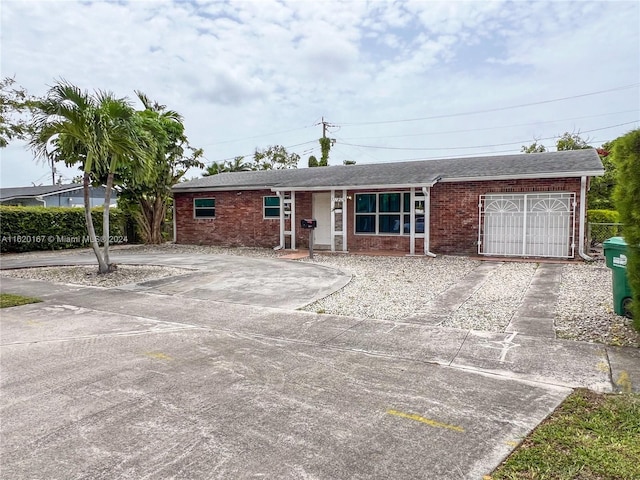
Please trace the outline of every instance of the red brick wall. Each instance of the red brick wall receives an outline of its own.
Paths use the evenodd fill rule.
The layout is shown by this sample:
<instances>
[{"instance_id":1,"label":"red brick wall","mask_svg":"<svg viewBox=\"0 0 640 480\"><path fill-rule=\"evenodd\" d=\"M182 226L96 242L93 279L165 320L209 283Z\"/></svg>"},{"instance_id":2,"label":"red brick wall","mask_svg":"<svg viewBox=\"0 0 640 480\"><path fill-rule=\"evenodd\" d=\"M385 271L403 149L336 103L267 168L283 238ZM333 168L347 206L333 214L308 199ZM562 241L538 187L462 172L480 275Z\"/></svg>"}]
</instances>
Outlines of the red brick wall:
<instances>
[{"instance_id":1,"label":"red brick wall","mask_svg":"<svg viewBox=\"0 0 640 480\"><path fill-rule=\"evenodd\" d=\"M477 247L479 216L478 204L480 195L491 193L559 192L576 193L576 217L580 214L579 209L580 178L561 178L559 179L532 179L472 182L438 183L431 189L431 239L430 248L434 253L451 254L478 254ZM577 217L575 227L575 237L577 246L579 221Z\"/></svg>"},{"instance_id":2,"label":"red brick wall","mask_svg":"<svg viewBox=\"0 0 640 480\"><path fill-rule=\"evenodd\" d=\"M274 194L269 190L258 191L195 193L185 193L175 194L177 233L177 243L235 246L254 246L271 248L279 244L279 221L275 219L263 219L262 206L263 196ZM473 255L477 254L479 214L478 204L480 195L491 193L543 192L558 191L576 194L576 216L579 215L580 178L562 178L558 179L539 179L438 183L431 190L430 248L433 253ZM356 191L349 191L348 195L353 198L347 202L347 243L349 251L368 250L392 250L409 252L410 240L408 235L401 236L393 235L386 236L356 235L354 225L354 203ZM301 248L308 247L308 231L300 229L300 219L312 217L312 193L296 192L296 247ZM216 219L193 219L193 198L214 197L216 201ZM423 241L416 238L416 254L423 250ZM577 251L579 222L577 217L575 224L576 253ZM377 190L362 190L361 192L373 192Z\"/></svg>"},{"instance_id":3,"label":"red brick wall","mask_svg":"<svg viewBox=\"0 0 640 480\"><path fill-rule=\"evenodd\" d=\"M279 244L279 219L263 219L263 196L274 195L270 190L258 191L191 193L175 193L177 243L190 244L233 246L273 247ZM206 219L194 218L193 205L193 198L215 198L216 205L216 217L212 219Z\"/></svg>"}]
</instances>

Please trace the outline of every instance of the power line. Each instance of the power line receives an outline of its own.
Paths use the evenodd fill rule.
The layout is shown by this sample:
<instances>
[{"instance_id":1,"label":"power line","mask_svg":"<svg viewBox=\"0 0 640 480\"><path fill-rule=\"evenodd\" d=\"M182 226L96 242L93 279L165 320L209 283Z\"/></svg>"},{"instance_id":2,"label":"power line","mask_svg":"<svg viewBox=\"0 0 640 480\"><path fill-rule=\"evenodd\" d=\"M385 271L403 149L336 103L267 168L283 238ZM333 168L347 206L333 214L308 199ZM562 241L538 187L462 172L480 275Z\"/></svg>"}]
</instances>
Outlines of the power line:
<instances>
[{"instance_id":1,"label":"power line","mask_svg":"<svg viewBox=\"0 0 640 480\"><path fill-rule=\"evenodd\" d=\"M521 144L529 142L530 138L528 140L506 143L485 145L448 147L395 147L377 146L354 144L343 142L340 144L356 147L389 150L399 150L422 151L449 150L461 150L466 149L487 148ZM618 124L600 128L583 131L579 133L587 133L604 130L637 123L640 122L640 120L635 120L635 121ZM556 136L537 139L540 140L547 140L557 138Z\"/></svg>"},{"instance_id":2,"label":"power line","mask_svg":"<svg viewBox=\"0 0 640 480\"><path fill-rule=\"evenodd\" d=\"M400 138L421 136L438 135L457 133L463 133L484 131L517 127L523 127L536 125L556 123L583 119L588 118L593 118L620 114L625 113L637 113L639 109L629 110L609 113L576 117L529 123L503 125L490 127L454 130L434 132L428 132L411 134L395 135L356 137L345 137L340 140L358 140L371 139L394 138Z\"/></svg>"},{"instance_id":3,"label":"power line","mask_svg":"<svg viewBox=\"0 0 640 480\"><path fill-rule=\"evenodd\" d=\"M237 157L245 157L249 156L254 155L255 151L248 154L240 155L236 155L232 157L229 157L218 160L210 160L207 158L203 156L210 164L215 163L225 162L226 161L233 160ZM296 144L287 146L284 146L285 149L295 148L296 147L305 145L317 142L317 140L312 140L314 141L309 141Z\"/></svg>"},{"instance_id":4,"label":"power line","mask_svg":"<svg viewBox=\"0 0 640 480\"><path fill-rule=\"evenodd\" d=\"M310 125L287 130L283 131L264 134L248 137L222 141L203 145L200 147L219 145L223 144L232 143L260 138L271 136L279 135L292 132L306 129L311 128L318 124L313 124L315 125Z\"/></svg>"},{"instance_id":5,"label":"power line","mask_svg":"<svg viewBox=\"0 0 640 480\"><path fill-rule=\"evenodd\" d=\"M473 111L457 113L407 119L369 122L354 122L350 123L344 122L338 122L343 126L372 125L400 123L428 120L456 117L501 111L551 103L563 101L606 93L640 87L640 83L634 83L634 84L622 86L610 89L570 96L516 105Z\"/></svg>"}]
</instances>

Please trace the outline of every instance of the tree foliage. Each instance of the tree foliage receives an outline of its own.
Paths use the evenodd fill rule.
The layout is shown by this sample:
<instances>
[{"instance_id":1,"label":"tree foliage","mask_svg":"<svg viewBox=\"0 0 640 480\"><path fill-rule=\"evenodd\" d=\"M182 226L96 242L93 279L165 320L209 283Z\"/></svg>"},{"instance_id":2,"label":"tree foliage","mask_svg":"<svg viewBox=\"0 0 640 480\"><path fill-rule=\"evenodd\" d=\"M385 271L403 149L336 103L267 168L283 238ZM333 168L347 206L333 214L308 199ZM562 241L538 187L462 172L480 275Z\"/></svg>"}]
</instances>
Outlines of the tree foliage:
<instances>
[{"instance_id":1,"label":"tree foliage","mask_svg":"<svg viewBox=\"0 0 640 480\"><path fill-rule=\"evenodd\" d=\"M582 139L579 134L573 133L565 132L556 142L557 151L578 150L583 149L587 149L592 148L588 143L588 139L586 140Z\"/></svg>"},{"instance_id":2,"label":"tree foliage","mask_svg":"<svg viewBox=\"0 0 640 480\"><path fill-rule=\"evenodd\" d=\"M22 140L26 139L29 132L29 120L22 115L26 113L31 113L35 105L36 99L29 95L25 89L16 83L15 79L11 77L4 77L0 82L0 148L6 147L11 140L18 139Z\"/></svg>"},{"instance_id":3,"label":"tree foliage","mask_svg":"<svg viewBox=\"0 0 640 480\"><path fill-rule=\"evenodd\" d=\"M289 153L284 146L278 145L270 146L265 149L261 150L256 149L253 159L254 163L252 166L252 170L262 170L281 169L296 168L301 157L296 153Z\"/></svg>"},{"instance_id":4,"label":"tree foliage","mask_svg":"<svg viewBox=\"0 0 640 480\"><path fill-rule=\"evenodd\" d=\"M616 171L615 164L608 156L611 149L611 142L603 144L597 151L603 164L605 171L604 175L600 177L592 177L588 194L589 209L608 210L615 208L612 197L614 188L616 181ZM577 150L592 148L588 143L588 140L582 139L579 134L566 132L556 140L556 147L557 151ZM522 146L521 152L526 153L541 153L547 151L543 144L539 144L537 139L530 146Z\"/></svg>"},{"instance_id":5,"label":"tree foliage","mask_svg":"<svg viewBox=\"0 0 640 480\"><path fill-rule=\"evenodd\" d=\"M203 154L202 150L191 147L185 134L182 117L176 112L157 102L153 102L143 93L135 92L145 109L137 112L138 119L137 127L151 136L155 145L154 154L149 158L150 167L149 172L140 181L132 170L125 165L118 173L119 205L130 212L135 220L144 243L158 244L164 241L162 234L172 202L171 188L178 183L190 168L203 168L204 164L199 159Z\"/></svg>"},{"instance_id":6,"label":"tree foliage","mask_svg":"<svg viewBox=\"0 0 640 480\"><path fill-rule=\"evenodd\" d=\"M600 148L597 151L603 164L605 172L603 176L595 177L591 178L588 196L589 208L600 210L614 210L615 208L613 197L614 188L616 184L616 165L610 154L612 147L612 142L607 142Z\"/></svg>"},{"instance_id":7,"label":"tree foliage","mask_svg":"<svg viewBox=\"0 0 640 480\"><path fill-rule=\"evenodd\" d=\"M299 154L287 152L286 148L277 144L261 150L256 148L252 161L247 163L242 156L235 157L232 161L213 162L206 167L203 176L209 176L222 173L235 172L264 170L279 169L296 168L300 158Z\"/></svg>"},{"instance_id":8,"label":"tree foliage","mask_svg":"<svg viewBox=\"0 0 640 480\"><path fill-rule=\"evenodd\" d=\"M640 331L640 129L636 129L619 138L614 141L612 159L616 166L617 172L617 181L614 194L614 198L621 220L624 225L623 236L628 245L627 276L632 292L632 302L631 307L633 314L635 327Z\"/></svg>"},{"instance_id":9,"label":"tree foliage","mask_svg":"<svg viewBox=\"0 0 640 480\"><path fill-rule=\"evenodd\" d=\"M209 176L227 172L235 172L255 170L252 165L244 161L244 156L238 156L231 160L220 162L213 162L208 166L205 169L203 176Z\"/></svg>"},{"instance_id":10,"label":"tree foliage","mask_svg":"<svg viewBox=\"0 0 640 480\"><path fill-rule=\"evenodd\" d=\"M329 154L331 147L333 143L332 139L325 137L321 137L319 141L321 149L321 157L318 162L318 166L328 166Z\"/></svg>"},{"instance_id":11,"label":"tree foliage","mask_svg":"<svg viewBox=\"0 0 640 480\"><path fill-rule=\"evenodd\" d=\"M539 144L537 140L532 143L532 144L528 146L524 146L524 144L521 148L521 152L526 153L542 153L547 151L545 146L543 144Z\"/></svg>"}]
</instances>

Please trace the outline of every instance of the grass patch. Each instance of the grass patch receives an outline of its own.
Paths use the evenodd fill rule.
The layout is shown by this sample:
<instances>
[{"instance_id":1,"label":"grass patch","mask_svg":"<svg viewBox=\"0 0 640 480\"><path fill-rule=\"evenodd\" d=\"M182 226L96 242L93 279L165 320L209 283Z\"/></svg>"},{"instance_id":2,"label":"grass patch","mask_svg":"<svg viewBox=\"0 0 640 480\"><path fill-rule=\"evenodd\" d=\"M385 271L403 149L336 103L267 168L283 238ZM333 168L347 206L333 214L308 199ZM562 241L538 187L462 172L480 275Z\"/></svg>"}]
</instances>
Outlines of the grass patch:
<instances>
[{"instance_id":1,"label":"grass patch","mask_svg":"<svg viewBox=\"0 0 640 480\"><path fill-rule=\"evenodd\" d=\"M555 480L580 479L591 480L640 479L640 394L600 394L584 389L578 389L570 395L554 413L537 427L491 476L484 477L491 480L516 479L530 480L534 479Z\"/></svg>"},{"instance_id":2,"label":"grass patch","mask_svg":"<svg viewBox=\"0 0 640 480\"><path fill-rule=\"evenodd\" d=\"M1 293L0 296L0 308L5 308L22 305L41 302L41 300L34 298L11 294Z\"/></svg>"}]
</instances>

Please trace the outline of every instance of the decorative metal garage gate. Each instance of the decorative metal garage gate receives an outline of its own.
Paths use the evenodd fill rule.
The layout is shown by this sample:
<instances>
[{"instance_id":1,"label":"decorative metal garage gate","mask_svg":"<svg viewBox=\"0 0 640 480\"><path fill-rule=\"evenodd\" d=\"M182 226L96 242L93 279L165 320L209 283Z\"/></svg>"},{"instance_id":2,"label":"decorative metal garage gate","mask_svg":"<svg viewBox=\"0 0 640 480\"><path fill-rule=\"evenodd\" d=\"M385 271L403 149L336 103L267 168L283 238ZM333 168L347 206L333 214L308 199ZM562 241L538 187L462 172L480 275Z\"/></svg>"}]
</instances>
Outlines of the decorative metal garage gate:
<instances>
[{"instance_id":1,"label":"decorative metal garage gate","mask_svg":"<svg viewBox=\"0 0 640 480\"><path fill-rule=\"evenodd\" d=\"M479 205L480 211L478 253L486 255L509 256L529 256L563 258L569 258L574 256L575 193L530 193L528 194L495 194L481 195Z\"/></svg>"}]
</instances>

